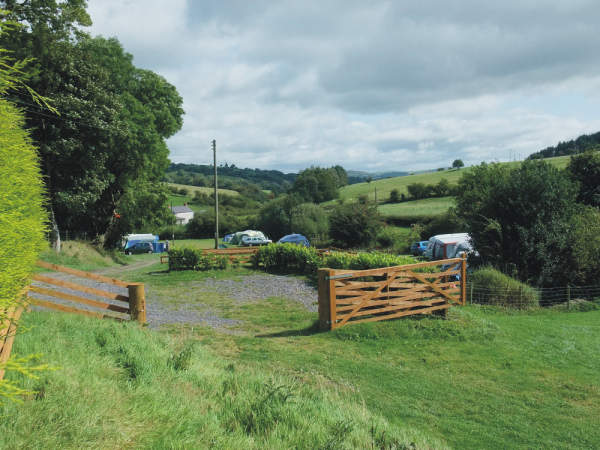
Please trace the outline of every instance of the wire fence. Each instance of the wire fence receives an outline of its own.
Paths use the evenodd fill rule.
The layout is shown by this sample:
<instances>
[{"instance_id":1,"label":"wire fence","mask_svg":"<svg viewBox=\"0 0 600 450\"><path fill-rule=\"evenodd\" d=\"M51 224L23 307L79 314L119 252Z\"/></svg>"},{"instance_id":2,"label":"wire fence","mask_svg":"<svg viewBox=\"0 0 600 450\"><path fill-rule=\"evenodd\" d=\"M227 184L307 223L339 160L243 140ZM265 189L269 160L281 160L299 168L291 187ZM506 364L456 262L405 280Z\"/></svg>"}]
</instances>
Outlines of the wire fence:
<instances>
[{"instance_id":1,"label":"wire fence","mask_svg":"<svg viewBox=\"0 0 600 450\"><path fill-rule=\"evenodd\" d=\"M547 307L563 306L568 309L582 309L593 308L596 304L600 309L600 285L572 286L541 288L530 287L518 288L509 287L503 288L492 288L472 282L467 282L466 303L503 306L518 308L527 308L540 306Z\"/></svg>"}]
</instances>

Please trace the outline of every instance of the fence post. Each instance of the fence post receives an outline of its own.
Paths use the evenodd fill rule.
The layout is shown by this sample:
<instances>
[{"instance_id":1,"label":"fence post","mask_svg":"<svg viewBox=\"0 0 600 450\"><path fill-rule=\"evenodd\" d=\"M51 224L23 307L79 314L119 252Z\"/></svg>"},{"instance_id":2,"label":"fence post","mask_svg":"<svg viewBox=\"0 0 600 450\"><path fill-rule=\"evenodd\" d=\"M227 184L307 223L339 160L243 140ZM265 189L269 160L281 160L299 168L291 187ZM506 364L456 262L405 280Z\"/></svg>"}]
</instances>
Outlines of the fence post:
<instances>
[{"instance_id":1,"label":"fence post","mask_svg":"<svg viewBox=\"0 0 600 450\"><path fill-rule=\"evenodd\" d=\"M473 294L474 286L474 282L471 282L470 287L470 302L468 303L472 304L473 302Z\"/></svg>"},{"instance_id":2,"label":"fence post","mask_svg":"<svg viewBox=\"0 0 600 450\"><path fill-rule=\"evenodd\" d=\"M336 320L335 313L335 290L334 280L330 280L333 271L330 269L322 268L318 270L318 300L319 322L319 326L321 330L328 330L333 329Z\"/></svg>"},{"instance_id":3,"label":"fence post","mask_svg":"<svg viewBox=\"0 0 600 450\"><path fill-rule=\"evenodd\" d=\"M146 313L145 296L144 283L133 283L128 285L129 299L129 305L130 309L131 319L137 321L141 324L146 324Z\"/></svg>"},{"instance_id":4,"label":"fence post","mask_svg":"<svg viewBox=\"0 0 600 450\"><path fill-rule=\"evenodd\" d=\"M466 256L466 252L462 252L461 271L461 299L463 307L466 303L466 288L467 284L466 269L466 265L467 261Z\"/></svg>"},{"instance_id":5,"label":"fence post","mask_svg":"<svg viewBox=\"0 0 600 450\"><path fill-rule=\"evenodd\" d=\"M570 285L567 284L566 290L567 292L567 302L568 310L572 309L571 308L571 290Z\"/></svg>"}]
</instances>

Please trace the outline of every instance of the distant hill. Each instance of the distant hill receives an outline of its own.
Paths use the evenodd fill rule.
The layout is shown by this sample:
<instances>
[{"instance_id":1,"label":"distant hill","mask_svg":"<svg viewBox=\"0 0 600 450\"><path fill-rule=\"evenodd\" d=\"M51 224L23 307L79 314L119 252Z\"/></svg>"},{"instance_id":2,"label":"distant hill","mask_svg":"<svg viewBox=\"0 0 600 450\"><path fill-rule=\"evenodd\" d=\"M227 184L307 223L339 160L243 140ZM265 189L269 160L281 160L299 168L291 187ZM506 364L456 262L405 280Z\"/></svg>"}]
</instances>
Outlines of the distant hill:
<instances>
[{"instance_id":1,"label":"distant hill","mask_svg":"<svg viewBox=\"0 0 600 450\"><path fill-rule=\"evenodd\" d=\"M360 183L365 181L370 178L373 180L404 176L408 175L409 172L400 171L380 172L370 172L349 170L347 171L348 177L348 183L351 184Z\"/></svg>"},{"instance_id":2,"label":"distant hill","mask_svg":"<svg viewBox=\"0 0 600 450\"><path fill-rule=\"evenodd\" d=\"M269 190L277 193L286 191L293 183L297 175L293 173L285 173L275 170L269 170L242 168L225 164L227 165L218 166L219 186L226 189L238 190L251 184L259 187L264 190ZM214 169L212 165L203 165L176 163L172 163L167 170L165 176L165 180L171 183L198 186L211 186L213 173Z\"/></svg>"},{"instance_id":3,"label":"distant hill","mask_svg":"<svg viewBox=\"0 0 600 450\"><path fill-rule=\"evenodd\" d=\"M580 136L574 140L563 142L561 142L555 146L548 147L538 152L532 154L526 159L538 159L570 155L581 153L587 150L595 149L600 150L600 132L598 132L593 134Z\"/></svg>"}]
</instances>

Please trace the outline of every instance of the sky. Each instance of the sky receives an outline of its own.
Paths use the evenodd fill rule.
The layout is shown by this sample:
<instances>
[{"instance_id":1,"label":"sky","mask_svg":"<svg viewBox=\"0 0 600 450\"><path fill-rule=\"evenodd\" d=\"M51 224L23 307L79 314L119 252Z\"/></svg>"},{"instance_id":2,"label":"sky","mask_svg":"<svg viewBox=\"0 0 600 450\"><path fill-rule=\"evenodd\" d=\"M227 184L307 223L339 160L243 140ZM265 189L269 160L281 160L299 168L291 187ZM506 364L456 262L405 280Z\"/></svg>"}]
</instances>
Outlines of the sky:
<instances>
[{"instance_id":1,"label":"sky","mask_svg":"<svg viewBox=\"0 0 600 450\"><path fill-rule=\"evenodd\" d=\"M504 0L496 3L477 0L364 1L344 0L294 1L230 0L89 0L88 10L92 18L91 34L118 38L138 66L155 71L175 86L184 100L184 127L168 141L171 162L212 164L211 140L216 139L219 162L245 167L297 172L309 166L343 165L347 170L380 171L409 171L449 167L456 158L468 164L519 159L548 146L600 130L600 40L597 33L600 4L597 0Z\"/></svg>"}]
</instances>

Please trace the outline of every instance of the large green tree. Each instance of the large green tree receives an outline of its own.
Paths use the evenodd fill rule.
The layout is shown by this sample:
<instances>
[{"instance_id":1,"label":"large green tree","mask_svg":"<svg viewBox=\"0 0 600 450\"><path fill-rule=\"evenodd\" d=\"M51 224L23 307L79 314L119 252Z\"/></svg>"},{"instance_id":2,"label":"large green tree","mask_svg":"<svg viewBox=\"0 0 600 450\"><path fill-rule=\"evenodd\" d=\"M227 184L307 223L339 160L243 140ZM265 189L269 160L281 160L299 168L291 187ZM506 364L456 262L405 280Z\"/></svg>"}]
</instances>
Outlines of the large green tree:
<instances>
[{"instance_id":1,"label":"large green tree","mask_svg":"<svg viewBox=\"0 0 600 450\"><path fill-rule=\"evenodd\" d=\"M340 166L336 166L331 168L312 167L304 170L299 173L290 191L299 196L306 202L319 203L339 197L338 188L347 183L347 176L344 169Z\"/></svg>"},{"instance_id":2,"label":"large green tree","mask_svg":"<svg viewBox=\"0 0 600 450\"><path fill-rule=\"evenodd\" d=\"M132 202L147 203L149 197L138 188L152 183L155 191L162 188L160 181L168 164L168 149L164 141L182 126L182 100L173 86L153 72L136 68L132 62L132 56L126 53L116 39L91 38L79 28L91 23L85 10L86 2L79 0L54 1L42 0L18 2L5 0L0 3L23 26L2 39L20 58L34 58L35 70L29 82L35 90L53 99L60 116L49 115L25 97L15 98L25 109L33 137L38 144L50 196L50 207L58 225L72 231L92 235L116 236L115 230L128 231L124 225L139 222L138 218L115 223L115 217L133 211L144 214L163 216L160 209L134 207ZM145 217L145 223L153 222L151 217ZM125 203L130 207L119 212ZM158 194L154 199L166 198ZM127 201L120 201L125 194Z\"/></svg>"},{"instance_id":3,"label":"large green tree","mask_svg":"<svg viewBox=\"0 0 600 450\"><path fill-rule=\"evenodd\" d=\"M466 222L475 246L484 261L524 281L541 286L564 285L571 280L573 275L568 265L571 252L570 243L570 221L576 205L576 187L564 172L542 161L526 161L520 167L512 169L504 165L495 164L478 166L463 175L459 183L457 202L458 213Z\"/></svg>"},{"instance_id":4,"label":"large green tree","mask_svg":"<svg viewBox=\"0 0 600 450\"><path fill-rule=\"evenodd\" d=\"M591 151L591 150L572 157L567 167L567 171L573 180L577 182L579 187L579 191L577 200L581 203L600 208L600 151Z\"/></svg>"}]
</instances>

